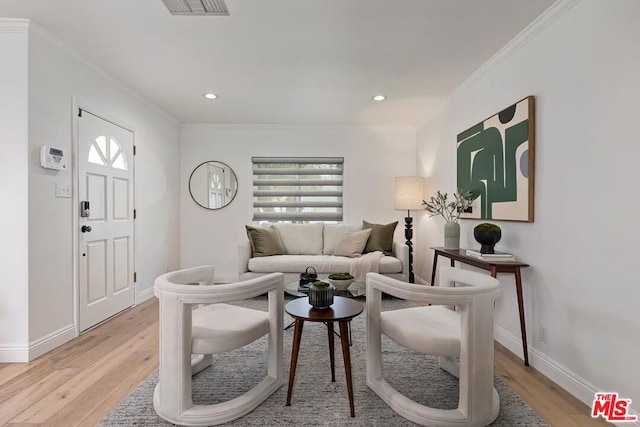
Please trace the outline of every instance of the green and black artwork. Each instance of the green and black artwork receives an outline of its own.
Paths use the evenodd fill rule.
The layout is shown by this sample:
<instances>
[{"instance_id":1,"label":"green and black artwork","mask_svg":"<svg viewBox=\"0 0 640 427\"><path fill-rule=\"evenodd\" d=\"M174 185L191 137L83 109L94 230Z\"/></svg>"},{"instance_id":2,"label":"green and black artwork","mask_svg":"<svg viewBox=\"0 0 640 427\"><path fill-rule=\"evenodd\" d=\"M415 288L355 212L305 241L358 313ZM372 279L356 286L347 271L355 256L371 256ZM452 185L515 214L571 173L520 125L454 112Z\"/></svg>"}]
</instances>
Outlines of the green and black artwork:
<instances>
[{"instance_id":1,"label":"green and black artwork","mask_svg":"<svg viewBox=\"0 0 640 427\"><path fill-rule=\"evenodd\" d=\"M457 135L457 188L471 190L474 200L471 208L460 217L471 218L533 222L534 168L534 96L529 96Z\"/></svg>"}]
</instances>

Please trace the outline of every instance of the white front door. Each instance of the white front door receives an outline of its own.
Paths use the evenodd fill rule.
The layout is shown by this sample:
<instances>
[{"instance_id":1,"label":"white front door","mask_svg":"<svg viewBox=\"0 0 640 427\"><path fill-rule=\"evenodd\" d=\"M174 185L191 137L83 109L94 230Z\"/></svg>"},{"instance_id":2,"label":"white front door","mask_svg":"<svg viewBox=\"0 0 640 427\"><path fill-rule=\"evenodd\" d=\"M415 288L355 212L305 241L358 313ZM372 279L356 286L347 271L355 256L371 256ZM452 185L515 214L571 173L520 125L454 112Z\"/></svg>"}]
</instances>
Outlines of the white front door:
<instances>
[{"instance_id":1,"label":"white front door","mask_svg":"<svg viewBox=\"0 0 640 427\"><path fill-rule=\"evenodd\" d=\"M80 204L79 211L79 281L79 321L80 331L84 331L133 305L135 301L134 286L134 263L133 144L134 136L132 132L83 110L78 119L78 192ZM88 212L83 212L83 202L89 202Z\"/></svg>"},{"instance_id":2,"label":"white front door","mask_svg":"<svg viewBox=\"0 0 640 427\"><path fill-rule=\"evenodd\" d=\"M224 169L218 166L208 163L208 178L209 200L209 208L217 209L225 206L226 203L225 198L225 180Z\"/></svg>"}]
</instances>

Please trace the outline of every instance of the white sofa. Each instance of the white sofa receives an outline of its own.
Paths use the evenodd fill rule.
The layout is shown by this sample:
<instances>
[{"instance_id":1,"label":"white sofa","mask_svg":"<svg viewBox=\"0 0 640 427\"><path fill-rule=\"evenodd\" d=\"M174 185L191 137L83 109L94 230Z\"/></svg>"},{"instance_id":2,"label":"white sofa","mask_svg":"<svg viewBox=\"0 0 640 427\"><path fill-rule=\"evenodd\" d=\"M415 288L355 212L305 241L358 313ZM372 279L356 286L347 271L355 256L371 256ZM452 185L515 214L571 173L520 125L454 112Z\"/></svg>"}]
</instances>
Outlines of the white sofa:
<instances>
[{"instance_id":1,"label":"white sofa","mask_svg":"<svg viewBox=\"0 0 640 427\"><path fill-rule=\"evenodd\" d=\"M326 278L329 274L341 272L350 272L351 264L357 258L353 257L334 255L334 251L345 235L362 229L361 225L340 225L316 223L318 224L262 224L263 228L273 227L278 229L286 253L282 255L261 256L253 257L251 244L248 240L238 246L238 266L239 280L245 280L276 272L285 273L285 284L298 281L301 272L305 272L307 267L314 267L320 279ZM408 246L400 241L393 241L391 254L382 256L379 263L379 273L403 281L408 281Z\"/></svg>"}]
</instances>

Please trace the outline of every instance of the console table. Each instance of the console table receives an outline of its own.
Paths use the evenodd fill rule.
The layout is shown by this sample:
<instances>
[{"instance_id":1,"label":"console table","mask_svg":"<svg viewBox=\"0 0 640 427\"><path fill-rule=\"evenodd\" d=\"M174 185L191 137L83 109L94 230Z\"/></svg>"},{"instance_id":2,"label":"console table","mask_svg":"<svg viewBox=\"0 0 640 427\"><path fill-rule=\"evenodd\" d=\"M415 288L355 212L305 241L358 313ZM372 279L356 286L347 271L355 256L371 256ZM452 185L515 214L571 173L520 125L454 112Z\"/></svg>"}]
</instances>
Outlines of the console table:
<instances>
[{"instance_id":1,"label":"console table","mask_svg":"<svg viewBox=\"0 0 640 427\"><path fill-rule=\"evenodd\" d=\"M524 364L529 367L524 307L522 291L521 268L530 266L526 263L515 261L499 261L480 259L471 256L467 256L465 249L452 250L441 247L431 247L434 251L433 267L430 284L433 286L435 279L438 257L442 256L450 259L450 264L453 268L455 261L489 271L491 276L495 278L498 273L513 273L515 276L515 281L519 312L520 324L523 347Z\"/></svg>"}]
</instances>

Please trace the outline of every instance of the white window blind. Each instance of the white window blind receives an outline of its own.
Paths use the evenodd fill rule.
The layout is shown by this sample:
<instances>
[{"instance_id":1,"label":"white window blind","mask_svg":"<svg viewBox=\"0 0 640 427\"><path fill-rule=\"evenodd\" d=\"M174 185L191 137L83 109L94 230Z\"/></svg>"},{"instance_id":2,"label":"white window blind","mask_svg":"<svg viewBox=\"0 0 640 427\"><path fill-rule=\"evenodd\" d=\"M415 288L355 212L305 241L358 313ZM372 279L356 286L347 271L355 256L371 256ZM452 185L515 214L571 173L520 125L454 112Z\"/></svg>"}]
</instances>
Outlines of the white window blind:
<instances>
[{"instance_id":1,"label":"white window blind","mask_svg":"<svg viewBox=\"0 0 640 427\"><path fill-rule=\"evenodd\" d=\"M253 157L253 221L290 222L343 221L343 167L344 159L340 157Z\"/></svg>"}]
</instances>

